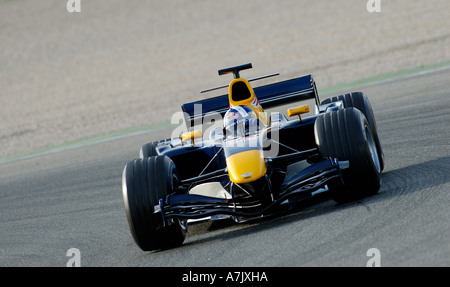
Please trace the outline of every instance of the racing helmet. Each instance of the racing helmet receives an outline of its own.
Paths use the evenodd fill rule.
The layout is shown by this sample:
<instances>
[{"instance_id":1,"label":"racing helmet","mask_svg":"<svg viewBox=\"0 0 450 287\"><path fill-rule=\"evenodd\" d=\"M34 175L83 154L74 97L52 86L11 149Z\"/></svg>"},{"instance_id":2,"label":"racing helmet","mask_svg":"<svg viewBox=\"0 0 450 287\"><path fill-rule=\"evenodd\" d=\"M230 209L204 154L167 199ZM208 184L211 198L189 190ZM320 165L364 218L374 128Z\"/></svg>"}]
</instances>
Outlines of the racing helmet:
<instances>
[{"instance_id":1,"label":"racing helmet","mask_svg":"<svg viewBox=\"0 0 450 287\"><path fill-rule=\"evenodd\" d=\"M224 136L227 138L232 138L243 137L248 136L257 132L263 126L262 122L258 118L256 112L252 108L245 106L234 106L227 111L224 117Z\"/></svg>"}]
</instances>

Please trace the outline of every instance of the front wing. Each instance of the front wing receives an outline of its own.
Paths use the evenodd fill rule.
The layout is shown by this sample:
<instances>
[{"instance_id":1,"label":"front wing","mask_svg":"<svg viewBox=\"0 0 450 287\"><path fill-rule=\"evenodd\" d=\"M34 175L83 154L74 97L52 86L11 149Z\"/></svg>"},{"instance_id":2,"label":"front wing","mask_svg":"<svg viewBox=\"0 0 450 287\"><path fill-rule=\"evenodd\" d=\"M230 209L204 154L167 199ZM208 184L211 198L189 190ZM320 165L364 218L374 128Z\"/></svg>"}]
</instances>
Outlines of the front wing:
<instances>
[{"instance_id":1,"label":"front wing","mask_svg":"<svg viewBox=\"0 0 450 287\"><path fill-rule=\"evenodd\" d=\"M220 198L194 194L175 194L169 195L159 201L159 205L155 206L155 213L161 213L165 225L168 221L175 218L184 219L203 219L209 217L218 216L219 219L224 215L238 217L251 218L266 215L273 213L276 208L285 203L291 203L312 197L319 190L325 187L328 181L337 178L342 178L340 170L348 167L348 162L340 162L335 159L330 158L311 165L286 182L281 186L281 192L268 204L255 209L254 205L248 204L244 202L236 202L234 199ZM202 178L192 179L183 183L189 184L197 180L204 180L212 176L219 176L221 173L226 174L226 169L207 174L202 176Z\"/></svg>"}]
</instances>

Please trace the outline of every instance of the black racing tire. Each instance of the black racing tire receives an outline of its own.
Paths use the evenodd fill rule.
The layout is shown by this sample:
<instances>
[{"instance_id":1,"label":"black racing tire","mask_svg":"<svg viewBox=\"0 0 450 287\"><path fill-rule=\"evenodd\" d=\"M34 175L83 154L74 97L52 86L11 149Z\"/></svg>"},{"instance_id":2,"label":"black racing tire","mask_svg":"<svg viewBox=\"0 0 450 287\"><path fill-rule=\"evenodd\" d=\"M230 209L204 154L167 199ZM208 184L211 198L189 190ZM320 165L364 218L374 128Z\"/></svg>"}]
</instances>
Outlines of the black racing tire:
<instances>
[{"instance_id":1,"label":"black racing tire","mask_svg":"<svg viewBox=\"0 0 450 287\"><path fill-rule=\"evenodd\" d=\"M165 199L166 195L171 194L178 179L173 161L168 156L155 156L142 159L137 159L128 163L124 169L122 179L123 198L128 222L130 230L135 242L142 250L147 251L173 248L179 246L184 242L187 230L184 221L175 219L163 226L163 219L161 213L154 213L156 207L159 203L160 199Z\"/></svg>"},{"instance_id":2,"label":"black racing tire","mask_svg":"<svg viewBox=\"0 0 450 287\"><path fill-rule=\"evenodd\" d=\"M376 145L380 163L381 171L383 171L384 167L384 155L381 144L378 134L376 122L372 107L370 102L368 98L364 93L360 92L354 92L342 95L341 95L324 100L321 105L328 104L333 102L342 101L345 109L352 107L356 108L362 112L366 118L369 125L372 131L374 137L374 141Z\"/></svg>"},{"instance_id":3,"label":"black racing tire","mask_svg":"<svg viewBox=\"0 0 450 287\"><path fill-rule=\"evenodd\" d=\"M316 142L320 153L323 157L330 158L336 158L340 161L349 161L349 168L341 169L342 179L336 178L328 182L328 187L331 193L332 198L337 202L345 202L365 197L377 193L380 188L381 182L381 167L373 133L367 120L361 111L355 108L346 108L346 109L325 113L317 118L314 126Z\"/></svg>"},{"instance_id":4,"label":"black racing tire","mask_svg":"<svg viewBox=\"0 0 450 287\"><path fill-rule=\"evenodd\" d=\"M159 155L158 154L156 148L158 141L154 141L143 145L140 150L139 154L139 158L141 159L150 157Z\"/></svg>"}]
</instances>

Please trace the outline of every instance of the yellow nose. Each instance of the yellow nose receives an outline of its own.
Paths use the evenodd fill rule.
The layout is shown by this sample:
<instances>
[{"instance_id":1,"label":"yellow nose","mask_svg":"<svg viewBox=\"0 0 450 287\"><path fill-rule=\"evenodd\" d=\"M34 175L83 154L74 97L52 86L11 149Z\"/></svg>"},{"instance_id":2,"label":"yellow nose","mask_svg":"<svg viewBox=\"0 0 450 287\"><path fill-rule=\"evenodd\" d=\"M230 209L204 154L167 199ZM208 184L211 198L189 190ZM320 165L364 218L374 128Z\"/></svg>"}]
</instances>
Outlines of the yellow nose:
<instances>
[{"instance_id":1,"label":"yellow nose","mask_svg":"<svg viewBox=\"0 0 450 287\"><path fill-rule=\"evenodd\" d=\"M260 178L265 175L266 171L266 167L262 150L250 150L234 154L227 158L227 167L229 176L231 181L235 183L246 183L254 181Z\"/></svg>"}]
</instances>

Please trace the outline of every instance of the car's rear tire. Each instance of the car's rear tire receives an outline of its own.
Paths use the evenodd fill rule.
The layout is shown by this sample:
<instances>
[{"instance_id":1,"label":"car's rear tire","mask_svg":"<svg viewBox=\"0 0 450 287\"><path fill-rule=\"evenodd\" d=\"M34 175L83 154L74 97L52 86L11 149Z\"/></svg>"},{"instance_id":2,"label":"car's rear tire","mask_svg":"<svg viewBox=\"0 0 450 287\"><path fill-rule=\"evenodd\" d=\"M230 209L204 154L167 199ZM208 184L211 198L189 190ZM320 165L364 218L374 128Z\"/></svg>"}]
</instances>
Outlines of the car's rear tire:
<instances>
[{"instance_id":1,"label":"car's rear tire","mask_svg":"<svg viewBox=\"0 0 450 287\"><path fill-rule=\"evenodd\" d=\"M157 153L156 147L158 143L158 141L154 141L143 145L142 146L139 152L139 158L141 158L141 159L150 157L159 155Z\"/></svg>"},{"instance_id":2,"label":"car's rear tire","mask_svg":"<svg viewBox=\"0 0 450 287\"><path fill-rule=\"evenodd\" d=\"M377 193L381 184L381 165L375 142L375 138L368 122L362 112L355 108L348 108L323 114L317 118L315 125L315 131L316 143L322 156L329 158L336 158L340 161L349 161L349 168L342 170L342 176L343 182L339 179L334 179L328 182L328 186L333 199L337 202L344 202L360 198Z\"/></svg>"},{"instance_id":3,"label":"car's rear tire","mask_svg":"<svg viewBox=\"0 0 450 287\"><path fill-rule=\"evenodd\" d=\"M344 108L348 108L352 107L356 108L362 112L366 118L372 132L379 157L381 172L384 168L384 155L378 134L376 122L372 107L370 102L368 98L364 93L360 92L353 92L347 94L341 95L324 100L321 105L328 104L333 102L342 101Z\"/></svg>"},{"instance_id":4,"label":"car's rear tire","mask_svg":"<svg viewBox=\"0 0 450 287\"><path fill-rule=\"evenodd\" d=\"M147 251L172 248L181 245L184 241L187 232L185 223L177 219L163 225L163 219L161 213L154 213L155 206L159 205L160 199L163 199L174 190L174 184L177 180L175 166L171 159L165 156L154 156L142 159L137 159L128 163L124 169L122 179L123 196L125 208L130 230L136 243L142 250Z\"/></svg>"}]
</instances>

